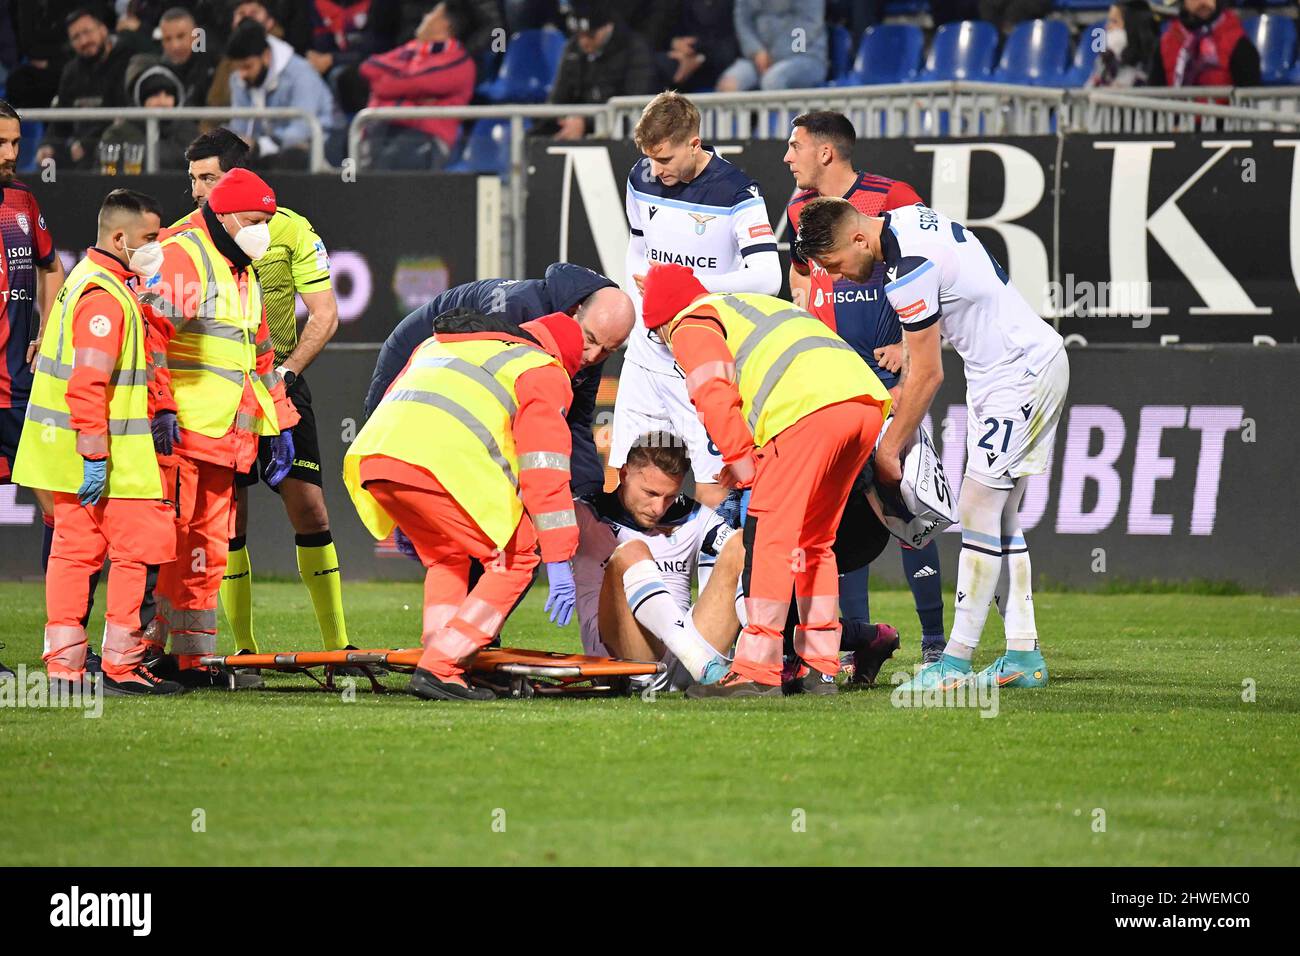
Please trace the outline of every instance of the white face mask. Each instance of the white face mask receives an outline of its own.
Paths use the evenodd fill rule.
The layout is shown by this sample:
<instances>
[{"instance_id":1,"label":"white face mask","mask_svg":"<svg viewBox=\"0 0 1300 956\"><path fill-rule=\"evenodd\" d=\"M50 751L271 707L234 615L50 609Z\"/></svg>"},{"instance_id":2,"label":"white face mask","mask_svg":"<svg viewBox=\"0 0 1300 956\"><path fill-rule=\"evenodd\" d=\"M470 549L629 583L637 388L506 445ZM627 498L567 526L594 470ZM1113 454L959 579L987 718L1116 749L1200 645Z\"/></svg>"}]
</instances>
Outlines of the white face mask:
<instances>
[{"instance_id":1,"label":"white face mask","mask_svg":"<svg viewBox=\"0 0 1300 956\"><path fill-rule=\"evenodd\" d=\"M1125 50L1127 43L1127 36L1124 28L1106 29L1106 48L1114 57L1119 58Z\"/></svg>"},{"instance_id":2,"label":"white face mask","mask_svg":"<svg viewBox=\"0 0 1300 956\"><path fill-rule=\"evenodd\" d=\"M241 229L234 237L235 242L250 260L256 261L266 254L270 245L269 224L263 223L244 225L236 217L235 222L241 225Z\"/></svg>"},{"instance_id":3,"label":"white face mask","mask_svg":"<svg viewBox=\"0 0 1300 956\"><path fill-rule=\"evenodd\" d=\"M163 262L164 254L161 245L158 241L150 241L133 250L124 244L124 248L128 255L128 268L137 275L146 279L151 278L158 273Z\"/></svg>"}]
</instances>

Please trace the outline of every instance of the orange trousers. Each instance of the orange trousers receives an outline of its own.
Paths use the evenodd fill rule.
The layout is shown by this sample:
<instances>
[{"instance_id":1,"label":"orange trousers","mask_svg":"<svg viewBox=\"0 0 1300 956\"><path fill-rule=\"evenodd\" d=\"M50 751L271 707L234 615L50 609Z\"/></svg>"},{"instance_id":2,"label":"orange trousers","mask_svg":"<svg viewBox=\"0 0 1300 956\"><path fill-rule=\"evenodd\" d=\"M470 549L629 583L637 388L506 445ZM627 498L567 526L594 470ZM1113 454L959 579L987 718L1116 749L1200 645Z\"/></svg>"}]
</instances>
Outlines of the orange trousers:
<instances>
[{"instance_id":1,"label":"orange trousers","mask_svg":"<svg viewBox=\"0 0 1300 956\"><path fill-rule=\"evenodd\" d=\"M870 455L883 421L878 405L851 400L819 409L786 428L756 452L757 466L744 534L746 558L743 580L748 623L738 641L732 670L757 683L777 685L781 682L783 633L793 589L800 622L794 634L795 650L809 666L832 676L839 668L838 572L833 549L837 528L854 482Z\"/></svg>"},{"instance_id":2,"label":"orange trousers","mask_svg":"<svg viewBox=\"0 0 1300 956\"><path fill-rule=\"evenodd\" d=\"M158 580L159 626L148 633L149 642L162 647L170 633L172 653L177 656L182 667L196 665L198 656L216 653L218 596L228 557L228 543L234 532L234 469L204 461L177 457L177 463L163 468L165 495L178 503L172 535L175 543L175 560L160 569Z\"/></svg>"},{"instance_id":3,"label":"orange trousers","mask_svg":"<svg viewBox=\"0 0 1300 956\"><path fill-rule=\"evenodd\" d=\"M441 679L461 678L470 659L496 636L517 600L528 589L540 560L536 553L537 539L532 522L525 513L506 547L498 550L473 519L445 489L416 488L393 481L371 480L364 485L412 542L426 570L422 635L423 654L418 665ZM484 572L471 592L469 583L471 557L484 563Z\"/></svg>"},{"instance_id":4,"label":"orange trousers","mask_svg":"<svg viewBox=\"0 0 1300 956\"><path fill-rule=\"evenodd\" d=\"M107 587L107 605L102 655L104 673L116 679L132 671L146 654L145 631L155 616L154 590L160 567L175 558L174 512L163 500L149 499L103 498L93 507L81 507L74 493L54 492L55 531L46 575L47 618L43 659L49 676L77 680L83 676L87 645L86 625L105 557L110 560Z\"/></svg>"}]
</instances>

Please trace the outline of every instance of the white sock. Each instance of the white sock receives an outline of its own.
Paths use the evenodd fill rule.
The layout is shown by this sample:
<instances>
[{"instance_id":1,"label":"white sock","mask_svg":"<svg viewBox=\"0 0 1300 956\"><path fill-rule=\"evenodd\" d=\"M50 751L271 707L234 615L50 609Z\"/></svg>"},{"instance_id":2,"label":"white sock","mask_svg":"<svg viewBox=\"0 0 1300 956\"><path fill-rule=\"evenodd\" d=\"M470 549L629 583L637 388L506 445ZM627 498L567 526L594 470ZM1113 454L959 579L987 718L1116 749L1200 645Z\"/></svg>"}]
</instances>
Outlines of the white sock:
<instances>
[{"instance_id":1,"label":"white sock","mask_svg":"<svg viewBox=\"0 0 1300 956\"><path fill-rule=\"evenodd\" d=\"M1002 572L1003 558L1000 533L1003 507L1010 495L1010 490L991 489L968 476L963 485L959 504L962 524L962 548L959 559L952 632L944 654L970 661L978 644Z\"/></svg>"},{"instance_id":2,"label":"white sock","mask_svg":"<svg viewBox=\"0 0 1300 956\"><path fill-rule=\"evenodd\" d=\"M748 622L744 591L742 582L738 580L734 601L735 605L736 614L742 630L747 626Z\"/></svg>"},{"instance_id":3,"label":"white sock","mask_svg":"<svg viewBox=\"0 0 1300 956\"><path fill-rule=\"evenodd\" d=\"M1002 549L1005 555L1002 576L999 585L1002 597L1000 607L1004 620L1008 651L1032 651L1038 648L1038 640L1032 596L1032 571L1030 557L1018 516L1019 506L1027 485L1028 478L1020 478L1003 509L1002 528Z\"/></svg>"},{"instance_id":4,"label":"white sock","mask_svg":"<svg viewBox=\"0 0 1300 956\"><path fill-rule=\"evenodd\" d=\"M1031 651L1038 648L1038 640L1032 595L1032 576L1030 556L1022 537L1011 539L1020 543L1011 547L1020 549L1008 551L1005 561L1007 568L1008 587L1003 611L1008 651Z\"/></svg>"},{"instance_id":5,"label":"white sock","mask_svg":"<svg viewBox=\"0 0 1300 956\"><path fill-rule=\"evenodd\" d=\"M689 613L680 609L665 586L657 566L650 560L642 560L629 567L623 574L623 587L634 618L664 644L696 680L700 679L709 663L721 656L699 633L691 621Z\"/></svg>"}]
</instances>

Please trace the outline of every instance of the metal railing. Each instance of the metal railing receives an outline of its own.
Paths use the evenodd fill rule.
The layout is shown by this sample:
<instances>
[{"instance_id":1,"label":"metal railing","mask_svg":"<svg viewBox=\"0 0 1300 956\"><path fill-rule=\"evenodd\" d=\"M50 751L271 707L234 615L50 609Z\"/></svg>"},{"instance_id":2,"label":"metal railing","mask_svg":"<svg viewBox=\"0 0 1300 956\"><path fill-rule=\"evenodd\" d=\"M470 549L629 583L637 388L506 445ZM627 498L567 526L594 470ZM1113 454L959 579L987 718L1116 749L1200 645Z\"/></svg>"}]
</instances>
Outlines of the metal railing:
<instances>
[{"instance_id":1,"label":"metal railing","mask_svg":"<svg viewBox=\"0 0 1300 956\"><path fill-rule=\"evenodd\" d=\"M348 129L348 157L365 169L364 131L367 126L379 122L401 119L509 120L509 165L507 188L510 214L506 220L502 259L511 269L507 274L523 276L525 267L525 228L528 177L526 159L526 121L536 119L555 119L571 116L587 117L593 119L593 134L598 137L609 136L608 111L604 106L573 106L538 104L464 107L376 107L363 109L354 116Z\"/></svg>"},{"instance_id":2,"label":"metal railing","mask_svg":"<svg viewBox=\"0 0 1300 956\"><path fill-rule=\"evenodd\" d=\"M247 119L277 120L305 120L310 128L309 171L322 172L332 169L325 158L324 130L317 116L308 110L292 107L186 107L164 108L133 107L127 108L91 107L23 109L22 120L64 123L127 120L142 121L145 128L145 143L144 172L158 173L157 160L160 124L168 121Z\"/></svg>"}]
</instances>

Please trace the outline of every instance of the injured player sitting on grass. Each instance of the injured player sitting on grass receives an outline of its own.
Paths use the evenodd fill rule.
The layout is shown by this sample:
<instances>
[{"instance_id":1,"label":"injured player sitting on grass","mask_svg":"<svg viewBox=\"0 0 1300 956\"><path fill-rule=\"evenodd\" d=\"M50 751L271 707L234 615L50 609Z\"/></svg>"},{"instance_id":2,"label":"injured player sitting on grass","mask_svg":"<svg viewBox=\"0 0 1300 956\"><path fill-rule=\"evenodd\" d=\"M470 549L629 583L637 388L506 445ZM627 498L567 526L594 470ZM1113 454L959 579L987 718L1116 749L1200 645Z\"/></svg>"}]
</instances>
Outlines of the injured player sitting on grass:
<instances>
[{"instance_id":1,"label":"injured player sitting on grass","mask_svg":"<svg viewBox=\"0 0 1300 956\"><path fill-rule=\"evenodd\" d=\"M664 661L666 672L647 680L659 691L682 691L693 683L711 683L726 675L730 652L746 619L741 579L746 557L742 537L716 512L680 492L691 465L682 439L667 432L650 432L637 437L620 472L618 488L575 502L581 539L574 566L583 649L586 654L630 660ZM897 632L887 625L875 626L863 621L843 620L842 650L868 654L870 662L858 661L862 685L870 684L883 661L898 646ZM787 692L805 692L810 689L793 680L787 686ZM698 599L691 605L692 576L698 580ZM787 644L796 619L787 626ZM864 497L862 511L871 515ZM881 549L873 546L867 560Z\"/></svg>"}]
</instances>

